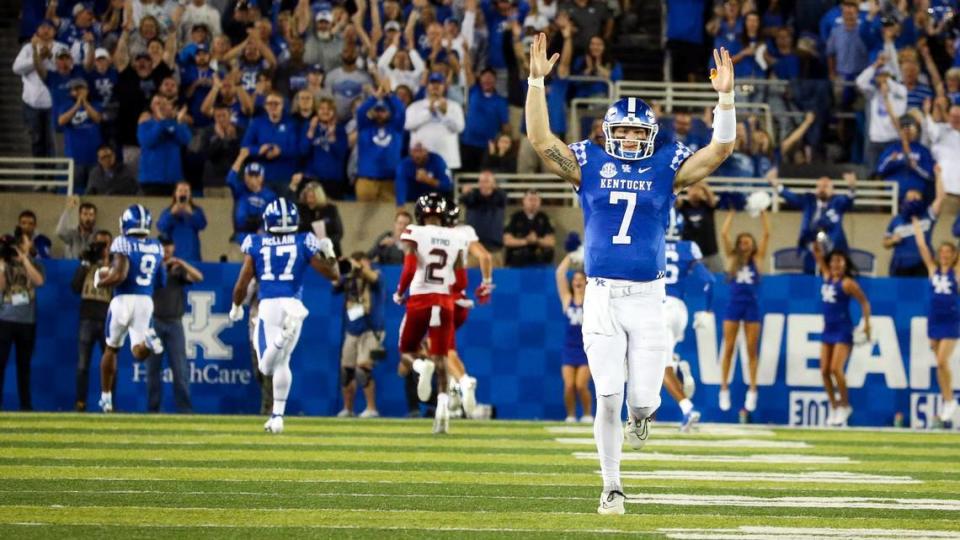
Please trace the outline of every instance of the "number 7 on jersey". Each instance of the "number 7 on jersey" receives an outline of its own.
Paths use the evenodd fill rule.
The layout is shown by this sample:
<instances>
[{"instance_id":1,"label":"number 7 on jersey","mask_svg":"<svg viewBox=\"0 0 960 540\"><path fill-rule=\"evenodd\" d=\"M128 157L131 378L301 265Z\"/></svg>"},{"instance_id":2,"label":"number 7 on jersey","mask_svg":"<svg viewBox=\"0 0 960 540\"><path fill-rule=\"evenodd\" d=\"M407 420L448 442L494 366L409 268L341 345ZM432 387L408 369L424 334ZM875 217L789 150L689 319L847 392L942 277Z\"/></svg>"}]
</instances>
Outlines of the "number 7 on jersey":
<instances>
[{"instance_id":1,"label":"number 7 on jersey","mask_svg":"<svg viewBox=\"0 0 960 540\"><path fill-rule=\"evenodd\" d=\"M612 237L612 244L630 244L632 239L627 233L630 226L636 205L637 194L633 192L611 191L609 201L611 205L616 205L621 201L626 201L626 209L620 227L618 234Z\"/></svg>"}]
</instances>

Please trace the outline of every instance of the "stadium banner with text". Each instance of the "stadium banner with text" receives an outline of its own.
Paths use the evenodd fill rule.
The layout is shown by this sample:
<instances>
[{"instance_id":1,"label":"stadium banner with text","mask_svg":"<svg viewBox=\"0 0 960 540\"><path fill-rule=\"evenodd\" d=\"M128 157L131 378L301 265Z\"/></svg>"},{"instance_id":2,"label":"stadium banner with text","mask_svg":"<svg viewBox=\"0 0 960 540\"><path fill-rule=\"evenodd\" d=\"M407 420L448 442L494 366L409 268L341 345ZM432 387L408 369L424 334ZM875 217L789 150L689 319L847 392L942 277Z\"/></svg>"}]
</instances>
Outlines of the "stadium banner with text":
<instances>
[{"instance_id":1,"label":"stadium banner with text","mask_svg":"<svg viewBox=\"0 0 960 540\"><path fill-rule=\"evenodd\" d=\"M552 268L495 271L496 288L491 304L476 307L458 337L459 350L471 374L479 380L477 401L495 406L498 418L563 419L560 355L566 322L556 295ZM927 283L921 279L862 278L861 282L872 304L874 343L855 346L846 367L853 409L852 425L891 426L899 413L907 426L929 427L942 405L935 375L936 362L926 339ZM822 329L818 280L810 276L764 276L761 287L763 320L759 357L759 407L752 417L753 422L798 425L824 425L827 401L819 370L819 333ZM184 322L194 411L198 413L256 413L259 408L259 389L255 381L246 321L234 324L229 321L230 296L239 264L200 264L206 281L188 288ZM75 400L79 298L68 287L77 261L45 261L47 284L38 291L37 343L32 364L33 407L39 411L73 410ZM311 272L305 283L304 302L310 312L292 361L293 381L287 415L333 415L340 409L339 352L342 340L343 301L324 279ZM708 312L706 319L715 323L693 328L693 313L704 310L703 296L692 290L687 298L692 320L677 353L690 364L698 385L693 400L706 421L737 421L746 388L746 356L743 342L736 349L731 389L734 409L722 413L716 405L720 379L720 322ZM379 411L388 417L406 414L402 380L396 375L397 357L396 343L402 308L388 301L399 275L399 267L383 268L383 282L387 289L385 345L388 355L375 369ZM113 402L119 411L136 412L146 410L146 364L134 364L128 342L120 356L118 388ZM17 408L15 364L11 350L3 393L3 409ZM88 409L93 410L99 396L99 346L90 369ZM658 417L663 420L679 420L680 409L666 393ZM164 360L163 411L173 410L171 375ZM720 276L713 307L722 315L728 291ZM960 347L952 359L953 373L960 373ZM477 270L471 270L471 283L480 282ZM362 393L358 398L358 412L363 406Z\"/></svg>"}]
</instances>

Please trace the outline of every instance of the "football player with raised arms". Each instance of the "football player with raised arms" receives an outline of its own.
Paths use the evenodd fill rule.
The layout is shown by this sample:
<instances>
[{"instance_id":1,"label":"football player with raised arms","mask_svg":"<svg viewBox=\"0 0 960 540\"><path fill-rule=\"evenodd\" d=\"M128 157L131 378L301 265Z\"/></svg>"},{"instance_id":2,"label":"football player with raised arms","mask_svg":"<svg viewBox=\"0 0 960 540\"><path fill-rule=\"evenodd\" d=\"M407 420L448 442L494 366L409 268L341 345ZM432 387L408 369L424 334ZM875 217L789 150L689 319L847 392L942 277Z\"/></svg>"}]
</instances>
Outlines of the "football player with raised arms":
<instances>
[{"instance_id":1,"label":"football player with raised arms","mask_svg":"<svg viewBox=\"0 0 960 540\"><path fill-rule=\"evenodd\" d=\"M114 296L110 304L105 324L107 333L101 363L101 397L98 403L104 413L113 412L113 400L112 391L117 370L117 354L129 333L132 353L136 360L143 361L152 354L163 353L162 343L151 326L154 306L152 296L154 288L165 284L166 272L162 263L163 249L158 240L149 238L152 222L151 212L140 204L129 206L122 214L119 221L121 235L113 240L110 249L112 265L100 269L94 276L94 287L114 287Z\"/></svg>"},{"instance_id":2,"label":"football player with raised arms","mask_svg":"<svg viewBox=\"0 0 960 540\"><path fill-rule=\"evenodd\" d=\"M254 343L260 372L273 379L273 408L271 416L264 425L265 431L277 434L283 432L285 407L292 381L292 373L289 366L292 353L298 341L303 323L309 312L301 302L304 274L309 266L332 281L340 279L333 244L329 238L319 239L311 232L298 232L299 218L296 206L282 197L268 204L262 216L262 225L265 233L248 235L241 246L244 258L232 295L232 305L229 315L231 322L243 319L243 304L251 280L255 278L259 284L259 304Z\"/></svg>"},{"instance_id":3,"label":"football player with raised arms","mask_svg":"<svg viewBox=\"0 0 960 540\"><path fill-rule=\"evenodd\" d=\"M712 142L694 153L677 141L658 140L656 118L651 108L639 98L622 98L610 106L603 119L604 147L587 140L567 145L550 132L543 78L549 75L560 54L548 58L546 35L539 33L531 45L528 89L525 108L527 137L547 168L572 184L579 196L585 223L585 270L589 279L585 293L583 331L585 349L596 392L594 434L600 460L603 484L599 514L623 514L625 498L620 478L620 464L624 431L620 425L625 383L628 412L627 437L636 449L646 441L649 418L659 405L668 342L664 333L665 260L665 231L675 194L711 174L733 152L736 135L732 61L726 49L714 50L716 66L710 76L713 87L719 94L719 103L715 109Z\"/></svg>"},{"instance_id":4,"label":"football player with raised arms","mask_svg":"<svg viewBox=\"0 0 960 540\"><path fill-rule=\"evenodd\" d=\"M434 192L422 196L418 199L415 212L416 225L409 225L401 235L402 246L406 253L398 287L392 298L398 304L406 303L406 312L401 323L399 342L402 363L417 372L420 377L417 390L419 399L424 402L428 401L432 392L432 377L436 372L438 393L433 433L448 433L449 403L446 361L454 330L454 310L453 291L464 289L465 281L457 282L457 278L465 280L465 273L457 271L462 268L460 235L451 228L444 226L448 209L446 198ZM429 336L429 360L413 358L420 349L423 338Z\"/></svg>"},{"instance_id":5,"label":"football player with raised arms","mask_svg":"<svg viewBox=\"0 0 960 540\"><path fill-rule=\"evenodd\" d=\"M682 240L683 216L671 207L668 227L665 234L665 269L666 297L664 303L664 311L667 333L667 346L665 360L667 366L664 373L664 385L669 393L677 402L683 414L680 430L684 432L690 431L700 418L700 413L695 410L691 398L695 387L692 374L687 363L682 361L674 353L676 345L683 340L688 322L688 310L684 301L687 279L694 277L703 284L708 310L712 303L712 287L716 280L703 263L700 248L694 241ZM684 377L682 384L676 374L679 369Z\"/></svg>"}]
</instances>

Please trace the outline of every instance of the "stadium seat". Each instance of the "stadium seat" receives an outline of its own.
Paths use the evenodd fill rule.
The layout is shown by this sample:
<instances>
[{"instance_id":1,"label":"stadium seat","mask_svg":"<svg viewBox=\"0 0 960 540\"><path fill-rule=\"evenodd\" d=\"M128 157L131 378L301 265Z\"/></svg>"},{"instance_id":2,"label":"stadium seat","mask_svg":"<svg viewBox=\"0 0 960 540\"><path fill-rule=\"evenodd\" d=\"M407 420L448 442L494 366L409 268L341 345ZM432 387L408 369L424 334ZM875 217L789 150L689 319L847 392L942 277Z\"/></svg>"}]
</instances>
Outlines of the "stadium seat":
<instances>
[{"instance_id":1,"label":"stadium seat","mask_svg":"<svg viewBox=\"0 0 960 540\"><path fill-rule=\"evenodd\" d=\"M795 247L777 249L771 256L771 273L775 274L784 273L802 273L804 266L802 253Z\"/></svg>"},{"instance_id":2,"label":"stadium seat","mask_svg":"<svg viewBox=\"0 0 960 540\"><path fill-rule=\"evenodd\" d=\"M854 248L849 251L850 258L856 268L861 275L872 276L876 275L876 259L875 255L868 251Z\"/></svg>"}]
</instances>

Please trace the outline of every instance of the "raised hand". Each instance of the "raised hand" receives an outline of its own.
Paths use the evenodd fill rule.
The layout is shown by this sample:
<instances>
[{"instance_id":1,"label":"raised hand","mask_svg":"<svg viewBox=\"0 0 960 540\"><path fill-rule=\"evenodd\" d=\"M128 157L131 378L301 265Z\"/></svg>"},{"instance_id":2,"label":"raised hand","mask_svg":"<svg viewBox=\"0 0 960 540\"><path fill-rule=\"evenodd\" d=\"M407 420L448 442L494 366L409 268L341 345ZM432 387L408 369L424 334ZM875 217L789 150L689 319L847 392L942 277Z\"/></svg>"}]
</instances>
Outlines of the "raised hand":
<instances>
[{"instance_id":1,"label":"raised hand","mask_svg":"<svg viewBox=\"0 0 960 540\"><path fill-rule=\"evenodd\" d=\"M548 59L546 55L547 49L547 40L545 34L541 32L535 37L530 50L530 62L529 77L536 78L544 77L549 74L560 57L560 53L555 53ZM731 89L732 87L732 67L731 69Z\"/></svg>"},{"instance_id":2,"label":"raised hand","mask_svg":"<svg viewBox=\"0 0 960 540\"><path fill-rule=\"evenodd\" d=\"M724 48L718 49L714 49L713 54L716 67L710 69L710 77L713 88L719 93L724 93L733 91L734 77L733 63L728 50Z\"/></svg>"}]
</instances>

